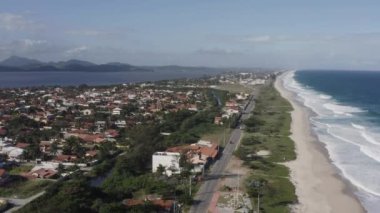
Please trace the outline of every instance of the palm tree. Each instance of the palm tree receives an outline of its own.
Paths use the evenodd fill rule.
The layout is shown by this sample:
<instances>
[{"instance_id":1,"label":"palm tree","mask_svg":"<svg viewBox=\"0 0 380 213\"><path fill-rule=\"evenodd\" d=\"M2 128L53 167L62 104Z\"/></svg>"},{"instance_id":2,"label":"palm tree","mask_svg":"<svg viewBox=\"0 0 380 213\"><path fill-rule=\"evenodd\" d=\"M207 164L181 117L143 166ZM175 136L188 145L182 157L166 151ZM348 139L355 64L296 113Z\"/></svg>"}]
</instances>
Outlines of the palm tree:
<instances>
[{"instance_id":1,"label":"palm tree","mask_svg":"<svg viewBox=\"0 0 380 213\"><path fill-rule=\"evenodd\" d=\"M157 168L156 173L159 175L165 174L163 173L167 170L166 169L163 165L159 164L159 166Z\"/></svg>"},{"instance_id":2,"label":"palm tree","mask_svg":"<svg viewBox=\"0 0 380 213\"><path fill-rule=\"evenodd\" d=\"M50 153L53 154L55 156L57 154L58 150L58 145L56 141L55 141L51 144Z\"/></svg>"}]
</instances>

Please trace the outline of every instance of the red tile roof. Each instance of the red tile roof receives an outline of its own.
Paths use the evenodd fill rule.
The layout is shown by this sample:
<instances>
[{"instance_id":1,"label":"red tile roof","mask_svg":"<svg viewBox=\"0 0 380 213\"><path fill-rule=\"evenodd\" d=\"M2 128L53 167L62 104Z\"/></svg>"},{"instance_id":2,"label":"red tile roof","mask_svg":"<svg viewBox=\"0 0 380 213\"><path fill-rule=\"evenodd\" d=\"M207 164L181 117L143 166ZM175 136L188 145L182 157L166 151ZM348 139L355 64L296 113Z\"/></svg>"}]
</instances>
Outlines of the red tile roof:
<instances>
[{"instance_id":1,"label":"red tile roof","mask_svg":"<svg viewBox=\"0 0 380 213\"><path fill-rule=\"evenodd\" d=\"M54 160L54 161L63 162L70 162L75 160L78 158L74 155L57 155L55 159Z\"/></svg>"},{"instance_id":2,"label":"red tile roof","mask_svg":"<svg viewBox=\"0 0 380 213\"><path fill-rule=\"evenodd\" d=\"M201 153L201 154L214 159L218 154L219 149L218 148L218 144L214 143L209 143L212 145L210 146L204 146L199 144L195 144L179 146L169 148L165 151L172 152L187 153L188 155L191 150L191 154L196 154Z\"/></svg>"},{"instance_id":3,"label":"red tile roof","mask_svg":"<svg viewBox=\"0 0 380 213\"><path fill-rule=\"evenodd\" d=\"M40 169L30 172L29 174L37 178L43 178L43 179L47 178L51 178L57 174L57 171L51 169L47 169L41 168Z\"/></svg>"}]
</instances>

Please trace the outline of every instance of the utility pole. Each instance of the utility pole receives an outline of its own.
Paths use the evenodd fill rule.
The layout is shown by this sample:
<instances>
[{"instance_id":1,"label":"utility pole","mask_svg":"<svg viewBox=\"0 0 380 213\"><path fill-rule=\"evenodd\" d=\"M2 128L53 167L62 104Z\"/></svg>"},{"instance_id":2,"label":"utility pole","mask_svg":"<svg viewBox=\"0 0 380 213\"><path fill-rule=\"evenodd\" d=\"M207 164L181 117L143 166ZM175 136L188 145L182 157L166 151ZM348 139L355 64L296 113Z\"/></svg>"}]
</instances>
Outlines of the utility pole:
<instances>
[{"instance_id":1,"label":"utility pole","mask_svg":"<svg viewBox=\"0 0 380 213\"><path fill-rule=\"evenodd\" d=\"M190 183L189 188L189 194L191 198L192 192L192 187L191 178L191 174L189 177L189 185Z\"/></svg>"},{"instance_id":2,"label":"utility pole","mask_svg":"<svg viewBox=\"0 0 380 213\"><path fill-rule=\"evenodd\" d=\"M262 185L261 181L256 180L252 183L253 187L255 187L257 190L257 209L256 213L260 213L260 189Z\"/></svg>"},{"instance_id":3,"label":"utility pole","mask_svg":"<svg viewBox=\"0 0 380 213\"><path fill-rule=\"evenodd\" d=\"M260 189L261 185L260 181L257 181L256 184L257 188L258 200L257 208L257 212L260 213Z\"/></svg>"},{"instance_id":4,"label":"utility pole","mask_svg":"<svg viewBox=\"0 0 380 213\"><path fill-rule=\"evenodd\" d=\"M226 128L224 128L224 133L223 146L225 149L226 145Z\"/></svg>"},{"instance_id":5,"label":"utility pole","mask_svg":"<svg viewBox=\"0 0 380 213\"><path fill-rule=\"evenodd\" d=\"M258 192L258 207L257 212L260 213L260 195ZM259 193L259 190L258 191Z\"/></svg>"}]
</instances>

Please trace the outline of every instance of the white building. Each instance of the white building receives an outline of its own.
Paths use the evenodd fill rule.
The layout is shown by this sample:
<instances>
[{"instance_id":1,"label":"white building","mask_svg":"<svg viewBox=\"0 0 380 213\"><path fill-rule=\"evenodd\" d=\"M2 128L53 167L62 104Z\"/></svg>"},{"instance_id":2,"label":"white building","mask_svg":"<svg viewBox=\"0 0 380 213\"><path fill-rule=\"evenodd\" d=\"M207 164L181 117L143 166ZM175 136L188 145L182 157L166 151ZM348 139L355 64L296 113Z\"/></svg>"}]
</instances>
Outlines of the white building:
<instances>
[{"instance_id":1,"label":"white building","mask_svg":"<svg viewBox=\"0 0 380 213\"><path fill-rule=\"evenodd\" d=\"M115 125L119 128L125 128L126 126L126 121L124 120L117 120L116 122L115 120Z\"/></svg>"},{"instance_id":2,"label":"white building","mask_svg":"<svg viewBox=\"0 0 380 213\"><path fill-rule=\"evenodd\" d=\"M179 174L180 172L179 159L180 161L180 153L176 152L155 152L152 157L152 171L153 173L157 171L157 169L161 164L165 169L165 174L169 176L171 176L173 174Z\"/></svg>"},{"instance_id":3,"label":"white building","mask_svg":"<svg viewBox=\"0 0 380 213\"><path fill-rule=\"evenodd\" d=\"M121 109L117 107L112 110L112 115L120 115L121 113Z\"/></svg>"},{"instance_id":4,"label":"white building","mask_svg":"<svg viewBox=\"0 0 380 213\"><path fill-rule=\"evenodd\" d=\"M2 147L0 151L0 154L4 154L8 156L9 160L13 160L17 161L19 159L22 154L24 150L20 148L16 147L9 146L7 147Z\"/></svg>"}]
</instances>

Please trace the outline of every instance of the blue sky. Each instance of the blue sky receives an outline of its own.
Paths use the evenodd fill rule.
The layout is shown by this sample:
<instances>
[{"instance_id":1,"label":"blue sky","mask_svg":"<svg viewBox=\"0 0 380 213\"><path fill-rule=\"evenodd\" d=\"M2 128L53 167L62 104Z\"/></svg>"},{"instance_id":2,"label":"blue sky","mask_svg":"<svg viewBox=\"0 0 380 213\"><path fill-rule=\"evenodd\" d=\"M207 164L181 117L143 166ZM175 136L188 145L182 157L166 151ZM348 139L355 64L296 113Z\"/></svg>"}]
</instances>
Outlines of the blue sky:
<instances>
[{"instance_id":1,"label":"blue sky","mask_svg":"<svg viewBox=\"0 0 380 213\"><path fill-rule=\"evenodd\" d=\"M378 10L380 2L376 1L334 0L303 1L299 0L194 0L190 1L180 0L60 0L2 0L0 7L0 60L14 54L49 61L64 60L74 58L88 60L100 63L114 61L125 62L138 65L165 65L169 64L190 65L255 67L359 69L380 69L380 14Z\"/></svg>"}]
</instances>

